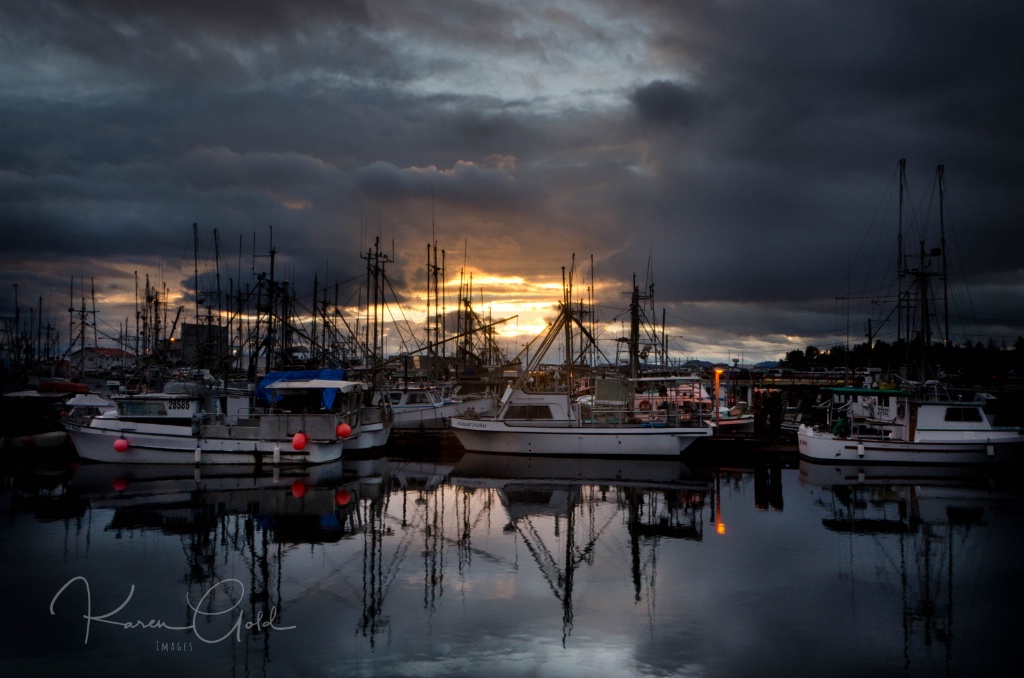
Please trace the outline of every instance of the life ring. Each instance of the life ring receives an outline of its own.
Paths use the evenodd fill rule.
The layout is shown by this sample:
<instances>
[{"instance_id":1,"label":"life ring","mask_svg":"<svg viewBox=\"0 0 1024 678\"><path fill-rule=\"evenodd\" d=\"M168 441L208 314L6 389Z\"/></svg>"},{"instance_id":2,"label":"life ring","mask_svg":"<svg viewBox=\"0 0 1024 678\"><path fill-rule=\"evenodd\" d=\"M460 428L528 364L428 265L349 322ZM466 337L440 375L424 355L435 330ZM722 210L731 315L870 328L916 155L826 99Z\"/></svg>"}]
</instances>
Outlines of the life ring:
<instances>
[{"instance_id":1,"label":"life ring","mask_svg":"<svg viewBox=\"0 0 1024 678\"><path fill-rule=\"evenodd\" d=\"M643 411L650 411L652 408L652 403L648 400L644 400L639 403L638 408Z\"/></svg>"}]
</instances>

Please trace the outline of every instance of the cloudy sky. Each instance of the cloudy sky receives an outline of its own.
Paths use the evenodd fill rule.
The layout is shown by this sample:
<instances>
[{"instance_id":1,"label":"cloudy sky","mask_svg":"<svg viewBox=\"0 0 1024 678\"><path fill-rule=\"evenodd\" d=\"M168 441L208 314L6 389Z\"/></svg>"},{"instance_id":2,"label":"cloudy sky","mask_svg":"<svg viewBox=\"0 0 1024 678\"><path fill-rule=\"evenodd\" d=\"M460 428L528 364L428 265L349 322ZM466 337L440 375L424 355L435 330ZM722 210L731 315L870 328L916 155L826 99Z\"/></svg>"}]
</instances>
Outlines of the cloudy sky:
<instances>
[{"instance_id":1,"label":"cloudy sky","mask_svg":"<svg viewBox=\"0 0 1024 678\"><path fill-rule=\"evenodd\" d=\"M360 256L378 235L394 261L387 270L409 318L422 321L428 243L443 248L449 282L471 271L476 309L496 318L519 314L504 330L510 346L527 341L560 297L562 270L576 258L579 280L594 277L600 316L612 338L634 274L650 281L677 354L706 359L775 360L791 349L862 341L867 318L880 322L886 311L869 301L893 282L897 232L895 173L900 157L907 160L906 242L939 246L936 167L945 166L947 255L957 290L953 340L1012 342L1024 332L1024 281L1021 221L1024 214L1024 86L1023 7L1007 2L777 1L466 0L430 3L245 0L142 3L125 0L1 2L0 25L0 314L13 317L16 290L23 317L39 307L67 341L71 281L76 299L95 287L100 330L112 335L134 312L136 281L149 276L173 305L188 304L195 257L192 223L199 225L201 269L208 277L219 233L222 276L250 284L274 238L279 272L311 297L314 273L321 284L350 283L366 270Z\"/></svg>"}]
</instances>

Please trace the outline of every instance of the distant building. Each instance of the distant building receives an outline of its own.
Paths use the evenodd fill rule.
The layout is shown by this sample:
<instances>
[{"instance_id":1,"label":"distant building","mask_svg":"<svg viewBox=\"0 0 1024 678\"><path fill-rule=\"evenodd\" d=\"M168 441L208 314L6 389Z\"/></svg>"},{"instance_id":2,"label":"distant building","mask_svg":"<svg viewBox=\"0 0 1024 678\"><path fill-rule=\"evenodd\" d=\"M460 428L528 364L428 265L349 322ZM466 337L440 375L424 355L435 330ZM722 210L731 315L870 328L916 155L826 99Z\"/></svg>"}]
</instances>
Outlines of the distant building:
<instances>
[{"instance_id":1,"label":"distant building","mask_svg":"<svg viewBox=\"0 0 1024 678\"><path fill-rule=\"evenodd\" d=\"M188 365L203 367L210 367L218 365L225 359L230 359L229 333L227 327L208 324L183 323L181 330L180 349L180 357L183 362Z\"/></svg>"}]
</instances>

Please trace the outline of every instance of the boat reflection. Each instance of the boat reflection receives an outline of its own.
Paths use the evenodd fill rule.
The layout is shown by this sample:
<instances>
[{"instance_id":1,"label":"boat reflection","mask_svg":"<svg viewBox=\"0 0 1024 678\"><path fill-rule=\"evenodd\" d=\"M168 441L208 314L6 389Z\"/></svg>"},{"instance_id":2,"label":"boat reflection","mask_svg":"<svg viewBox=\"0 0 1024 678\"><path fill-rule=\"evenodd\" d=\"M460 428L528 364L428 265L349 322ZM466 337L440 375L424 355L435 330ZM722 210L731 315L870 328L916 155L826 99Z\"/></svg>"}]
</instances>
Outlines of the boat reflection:
<instances>
[{"instance_id":1,"label":"boat reflection","mask_svg":"<svg viewBox=\"0 0 1024 678\"><path fill-rule=\"evenodd\" d=\"M445 532L444 517L452 507L457 511L465 510L444 487L453 466L442 460L362 454L359 458L346 462L346 475L358 499L354 504L353 528L363 540L360 556L362 561L361 613L356 624L356 634L366 639L371 650L376 649L379 637L391 634L391 619L385 611L389 592L398 580L409 575L407 560L418 552L413 546L419 543L423 581L423 604L431 614L443 592L446 564L454 542L460 567L467 561L468 540L452 540Z\"/></svg>"},{"instance_id":2,"label":"boat reflection","mask_svg":"<svg viewBox=\"0 0 1024 678\"><path fill-rule=\"evenodd\" d=\"M342 487L342 466L340 461L316 466L273 468L241 465L235 468L228 466L186 467L166 464L82 464L73 472L68 491L94 509L112 509L113 515L107 530L159 529L168 534L202 534L215 530L219 522L235 516L252 523L245 526L250 532L254 525L267 530L276 543L324 543L338 540L342 532L341 520L337 510L347 504L348 490Z\"/></svg>"},{"instance_id":3,"label":"boat reflection","mask_svg":"<svg viewBox=\"0 0 1024 678\"><path fill-rule=\"evenodd\" d=\"M492 493L506 510L508 521L503 530L521 538L562 609L562 641L563 647L572 631L574 614L572 598L575 572L581 565L593 565L598 540L612 526L624 521L629 537L634 602L641 602L646 584L649 595L653 595L659 541L664 538L701 541L704 529L703 510L713 490L709 478L696 476L679 461L644 459L529 457L514 455L466 453L456 465L450 479L451 486Z\"/></svg>"},{"instance_id":4,"label":"boat reflection","mask_svg":"<svg viewBox=\"0 0 1024 678\"><path fill-rule=\"evenodd\" d=\"M3 487L0 493L4 503L4 511L12 516L20 514L31 514L37 519L45 522L79 518L85 514L88 504L68 492L71 479L78 464L73 458L48 455L32 456L15 459L4 459L0 469Z\"/></svg>"},{"instance_id":5,"label":"boat reflection","mask_svg":"<svg viewBox=\"0 0 1024 678\"><path fill-rule=\"evenodd\" d=\"M849 581L851 588L878 584L898 590L900 622L904 633L903 658L907 675L943 670L948 675L972 625L970 611L956 608L956 604L979 577L982 564L999 563L1004 554L994 551L983 533L1011 501L1019 501L1018 491L1007 483L1017 478L990 466L867 465L823 463L800 460L798 475L801 485L819 496L816 503L826 514L820 524L840 540L849 556L840 565L840 576Z\"/></svg>"}]
</instances>

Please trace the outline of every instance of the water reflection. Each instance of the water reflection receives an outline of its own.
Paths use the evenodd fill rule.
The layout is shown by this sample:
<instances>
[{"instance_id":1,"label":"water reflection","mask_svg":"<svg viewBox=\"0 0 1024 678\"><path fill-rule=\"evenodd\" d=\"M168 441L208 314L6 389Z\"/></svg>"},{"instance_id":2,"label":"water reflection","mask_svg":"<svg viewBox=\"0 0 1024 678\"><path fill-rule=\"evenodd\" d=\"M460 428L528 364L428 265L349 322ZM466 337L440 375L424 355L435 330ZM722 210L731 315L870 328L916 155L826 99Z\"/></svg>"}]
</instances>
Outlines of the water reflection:
<instances>
[{"instance_id":1,"label":"water reflection","mask_svg":"<svg viewBox=\"0 0 1024 678\"><path fill-rule=\"evenodd\" d=\"M814 463L802 460L799 465L799 481L806 487L823 490L815 503L825 513L820 525L846 541L847 557L839 562L841 576L854 590L877 581L897 588L896 609L890 608L902 631L903 675L955 673L954 653L965 639L957 637L958 628L973 604L965 592L975 584L979 558L999 560L1002 553L978 549L977 531L986 529L995 516L1020 499L1018 493L1005 490L1015 468L984 466L868 465Z\"/></svg>"},{"instance_id":2,"label":"water reflection","mask_svg":"<svg viewBox=\"0 0 1024 678\"><path fill-rule=\"evenodd\" d=\"M451 485L485 493L485 505L497 500L507 513L506 533L515 533L527 549L562 610L562 647L573 630L573 581L578 566L594 564L596 544L615 522L624 523L629 540L630 568L636 603L641 601L644 585L654 588L658 543L661 538L700 540L703 536L703 508L711 487L707 478L697 478L679 461L653 460L560 458L466 453L452 471Z\"/></svg>"},{"instance_id":3,"label":"water reflection","mask_svg":"<svg viewBox=\"0 0 1024 678\"><path fill-rule=\"evenodd\" d=\"M409 578L413 567L422 567L423 606L433 610L433 603L443 592L445 558L452 545L444 527L445 505L450 498L441 489L453 467L442 461L391 458L383 456L365 457L347 463L355 479L358 498L356 519L362 538L361 564L362 578L361 613L356 625L356 634L367 641L370 650L377 649L380 637L391 638L391 621L387 606L389 592L405 569ZM409 562L418 542L422 545L420 566ZM463 544L456 542L461 561Z\"/></svg>"},{"instance_id":4,"label":"water reflection","mask_svg":"<svg viewBox=\"0 0 1024 678\"><path fill-rule=\"evenodd\" d=\"M223 675L422 675L606 674L917 675L991 672L1019 632L1020 497L1012 473L990 475L990 470L841 466L754 459L751 463L700 467L667 460L562 459L480 454L412 454L366 457L305 469L35 464L3 472L0 577L18 614L2 620L0 662L5 668L82 675L179 675L186 672ZM60 596L52 616L46 608L57 590L76 575L88 578L97 614L117 609L133 584L136 596L119 616L187 625L195 615L186 601L222 616L200 615L195 630L114 629L95 623L88 645L82 642L82 592L77 587ZM192 642L188 651L171 655L153 644ZM273 615L282 632L244 624ZM227 636L223 642L206 644L196 639ZM240 640L229 632L242 619Z\"/></svg>"}]
</instances>

